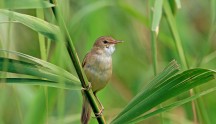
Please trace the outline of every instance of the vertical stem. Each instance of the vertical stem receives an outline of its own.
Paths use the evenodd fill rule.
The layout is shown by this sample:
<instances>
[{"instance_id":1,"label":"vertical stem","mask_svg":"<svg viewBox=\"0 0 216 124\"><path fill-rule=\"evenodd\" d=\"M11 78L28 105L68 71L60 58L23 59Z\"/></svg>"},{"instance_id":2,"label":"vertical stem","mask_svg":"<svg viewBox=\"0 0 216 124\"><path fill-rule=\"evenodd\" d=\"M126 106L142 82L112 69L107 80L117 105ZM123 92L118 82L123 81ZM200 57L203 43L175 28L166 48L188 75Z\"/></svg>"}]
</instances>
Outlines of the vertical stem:
<instances>
[{"instance_id":1,"label":"vertical stem","mask_svg":"<svg viewBox=\"0 0 216 124\"><path fill-rule=\"evenodd\" d=\"M41 59L43 60L47 60L46 48L45 43L45 37L42 35L38 33L39 44ZM44 90L46 105L46 117L47 119L45 120L48 120L49 113L48 108L48 94L47 94L48 92L47 91L48 89L45 85ZM36 14L38 18L44 19L44 13L43 9L36 9ZM47 121L46 123L48 123Z\"/></svg>"},{"instance_id":2,"label":"vertical stem","mask_svg":"<svg viewBox=\"0 0 216 124\"><path fill-rule=\"evenodd\" d=\"M156 35L154 31L151 31L151 42L152 56L153 66L154 72L154 76L158 75L157 74L157 52L156 39Z\"/></svg>"},{"instance_id":3,"label":"vertical stem","mask_svg":"<svg viewBox=\"0 0 216 124\"><path fill-rule=\"evenodd\" d=\"M153 64L154 76L158 75L157 74L157 64L158 66L157 59L157 48L156 43L157 35L159 27L155 27L156 29L157 30L153 29L154 23L153 25L154 21L153 23L154 19L153 21L154 15L152 15L157 13L155 13L156 11L155 12L156 7L155 9L156 6L153 5L157 4L154 2L158 2L156 1L150 1L149 4L150 9L149 13L150 15L151 31L151 42L152 58ZM163 113L160 113L160 116L161 124L165 123L164 122L163 117ZM152 5L153 7L154 6L154 12L151 11ZM160 19L159 17L158 24L157 26L159 26ZM160 104L159 107L160 108L163 106ZM162 13L162 8L161 10L161 15Z\"/></svg>"},{"instance_id":4,"label":"vertical stem","mask_svg":"<svg viewBox=\"0 0 216 124\"><path fill-rule=\"evenodd\" d=\"M71 59L73 63L78 76L81 82L82 87L86 88L87 87L89 86L89 83L85 74L83 70L78 56L75 49L73 42L71 38L68 30L61 13L61 5L58 4L62 2L60 1L56 1L56 5L57 3L59 8L58 10L55 6L55 8L53 8L53 13L58 15L59 16L54 15L56 16L61 29L65 34L66 42L67 49ZM89 102L95 115L96 117L98 112L99 114L100 110L98 106L97 103L97 102L93 93L91 89L89 90L84 90L84 93L88 99ZM98 123L102 124L106 124L106 122L103 115L99 117L97 117L97 119Z\"/></svg>"},{"instance_id":5,"label":"vertical stem","mask_svg":"<svg viewBox=\"0 0 216 124\"><path fill-rule=\"evenodd\" d=\"M89 83L86 76L85 75L80 63L77 53L75 52L75 48L69 35L69 33L70 32L66 31L68 36L69 40L67 40L67 47L70 57L72 60L77 73L81 82L82 87L86 88L87 86L88 88ZM95 117L96 116L98 115L96 114L100 112L99 106L98 108L97 102L93 93L91 89L89 90L84 90L84 93L88 99L90 104L92 108L94 113L95 113ZM97 117L97 119L99 124L104 124L106 123L104 118L103 115L99 117ZM66 27L66 25L64 25L64 27L67 31Z\"/></svg>"},{"instance_id":6,"label":"vertical stem","mask_svg":"<svg viewBox=\"0 0 216 124\"><path fill-rule=\"evenodd\" d=\"M41 57L42 60L47 60L46 49L45 41L45 37L42 35L38 33L39 40L39 44ZM44 19L44 14L43 9L36 9L37 18L38 16L40 19Z\"/></svg>"},{"instance_id":7,"label":"vertical stem","mask_svg":"<svg viewBox=\"0 0 216 124\"><path fill-rule=\"evenodd\" d=\"M169 24L173 37L174 38L177 51L182 65L184 66L181 66L185 69L188 69L189 68L187 64L186 59L182 45L180 37L178 32L176 23L171 11L171 9L167 0L165 0L163 6L164 11L166 15L167 20Z\"/></svg>"},{"instance_id":8,"label":"vertical stem","mask_svg":"<svg viewBox=\"0 0 216 124\"><path fill-rule=\"evenodd\" d=\"M176 47L181 63L182 64L184 69L188 69L189 68L186 61L186 57L184 53L183 46L182 48L182 43L177 29L177 25L174 18L173 14L172 14L170 6L167 0L165 0L163 6L164 11L166 15L167 20L169 24L170 28L171 31L175 42ZM192 107L194 122L196 124L198 123L196 108L195 103L196 102L192 101ZM193 89L191 89L190 91L190 95L191 97L193 93Z\"/></svg>"}]
</instances>

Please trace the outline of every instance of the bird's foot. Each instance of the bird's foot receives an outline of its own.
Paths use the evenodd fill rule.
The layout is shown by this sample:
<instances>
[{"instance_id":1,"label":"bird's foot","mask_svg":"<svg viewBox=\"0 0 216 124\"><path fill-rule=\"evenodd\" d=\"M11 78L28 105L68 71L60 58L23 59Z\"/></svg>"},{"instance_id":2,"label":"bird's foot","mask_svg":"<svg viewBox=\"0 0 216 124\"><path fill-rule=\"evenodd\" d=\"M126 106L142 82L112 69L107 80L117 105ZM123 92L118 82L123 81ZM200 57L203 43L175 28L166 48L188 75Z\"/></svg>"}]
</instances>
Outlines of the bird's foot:
<instances>
[{"instance_id":1,"label":"bird's foot","mask_svg":"<svg viewBox=\"0 0 216 124\"><path fill-rule=\"evenodd\" d=\"M102 108L99 113L95 113L95 118L98 118L102 116L104 109L105 108Z\"/></svg>"},{"instance_id":2,"label":"bird's foot","mask_svg":"<svg viewBox=\"0 0 216 124\"><path fill-rule=\"evenodd\" d=\"M85 90L89 91L92 87L91 83L89 82L87 87L84 88L83 86L81 89L82 91L86 91Z\"/></svg>"}]
</instances>

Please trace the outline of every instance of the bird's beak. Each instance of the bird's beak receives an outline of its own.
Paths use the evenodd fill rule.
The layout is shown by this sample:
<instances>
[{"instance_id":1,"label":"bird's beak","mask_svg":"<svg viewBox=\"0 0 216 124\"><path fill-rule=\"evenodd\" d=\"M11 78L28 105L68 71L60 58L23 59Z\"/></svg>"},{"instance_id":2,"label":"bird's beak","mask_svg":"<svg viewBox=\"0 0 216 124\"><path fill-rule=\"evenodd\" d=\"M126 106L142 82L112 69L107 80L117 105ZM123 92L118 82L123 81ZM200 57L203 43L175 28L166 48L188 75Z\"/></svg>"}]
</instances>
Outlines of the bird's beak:
<instances>
[{"instance_id":1,"label":"bird's beak","mask_svg":"<svg viewBox=\"0 0 216 124\"><path fill-rule=\"evenodd\" d=\"M112 44L116 44L124 42L124 41L115 40L110 43Z\"/></svg>"}]
</instances>

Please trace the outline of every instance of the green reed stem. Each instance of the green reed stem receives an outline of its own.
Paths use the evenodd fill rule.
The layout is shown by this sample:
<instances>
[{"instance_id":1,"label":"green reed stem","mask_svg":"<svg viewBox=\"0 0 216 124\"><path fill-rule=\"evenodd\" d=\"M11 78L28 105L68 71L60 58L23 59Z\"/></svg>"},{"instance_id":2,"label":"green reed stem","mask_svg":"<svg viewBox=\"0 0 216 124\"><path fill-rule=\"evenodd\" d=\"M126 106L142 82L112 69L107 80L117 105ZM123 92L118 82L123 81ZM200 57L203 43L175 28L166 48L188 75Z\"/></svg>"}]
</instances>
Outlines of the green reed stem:
<instances>
[{"instance_id":1,"label":"green reed stem","mask_svg":"<svg viewBox=\"0 0 216 124\"><path fill-rule=\"evenodd\" d=\"M62 14L60 14L60 9L56 10L58 9L54 8L54 15L56 12L59 13L57 17L56 15L58 21L61 26L60 27L63 32L65 32L66 43L67 49L74 66L81 83L81 84L83 88L87 88L89 85L89 83L85 74L83 70L78 56L72 40L67 27L64 20L62 16ZM96 114L100 112L99 106L98 108L97 102L93 93L91 89L89 90L84 90L84 93L85 95L88 99L93 111L95 115L96 116L98 115ZM103 115L99 117L97 117L97 119L98 123L102 124L106 124L106 122ZM60 1L56 3L60 3ZM59 7L61 7L60 4Z\"/></svg>"}]
</instances>

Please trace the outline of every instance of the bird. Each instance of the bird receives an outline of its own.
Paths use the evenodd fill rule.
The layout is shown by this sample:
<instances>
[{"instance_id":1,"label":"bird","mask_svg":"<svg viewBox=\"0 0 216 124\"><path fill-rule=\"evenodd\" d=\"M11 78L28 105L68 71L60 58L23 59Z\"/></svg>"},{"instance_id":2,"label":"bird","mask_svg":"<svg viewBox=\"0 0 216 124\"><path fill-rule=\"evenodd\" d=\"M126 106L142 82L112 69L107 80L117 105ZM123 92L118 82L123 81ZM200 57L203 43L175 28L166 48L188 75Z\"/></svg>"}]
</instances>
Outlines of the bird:
<instances>
[{"instance_id":1,"label":"bird","mask_svg":"<svg viewBox=\"0 0 216 124\"><path fill-rule=\"evenodd\" d=\"M99 116L103 113L104 108L103 106L96 95L96 93L105 87L110 79L112 75L112 54L114 53L115 49L115 45L119 43L124 42L122 41L116 40L110 36L102 36L97 39L96 40L91 50L86 55L83 60L82 65L84 71L91 87L92 91L101 107L101 109L99 113L96 114ZM91 114L91 107L88 100L83 92L83 101L81 119L81 123L84 124L88 124ZM83 88L83 90L86 90L86 88Z\"/></svg>"}]
</instances>

